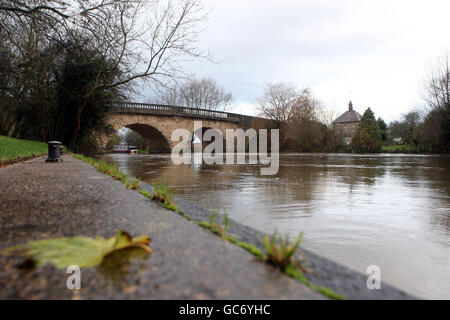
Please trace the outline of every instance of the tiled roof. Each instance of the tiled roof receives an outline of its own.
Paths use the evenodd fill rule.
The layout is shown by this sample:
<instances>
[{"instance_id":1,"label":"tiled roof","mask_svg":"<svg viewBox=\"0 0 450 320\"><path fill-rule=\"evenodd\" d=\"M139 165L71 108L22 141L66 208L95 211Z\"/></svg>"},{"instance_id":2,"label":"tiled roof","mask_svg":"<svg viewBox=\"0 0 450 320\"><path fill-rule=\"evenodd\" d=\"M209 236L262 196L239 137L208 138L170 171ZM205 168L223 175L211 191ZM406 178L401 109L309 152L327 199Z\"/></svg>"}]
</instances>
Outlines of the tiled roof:
<instances>
[{"instance_id":1,"label":"tiled roof","mask_svg":"<svg viewBox=\"0 0 450 320\"><path fill-rule=\"evenodd\" d=\"M335 120L334 119L334 123L339 123L354 122L358 122L360 121L362 116L357 112L354 110L349 110L344 113Z\"/></svg>"}]
</instances>

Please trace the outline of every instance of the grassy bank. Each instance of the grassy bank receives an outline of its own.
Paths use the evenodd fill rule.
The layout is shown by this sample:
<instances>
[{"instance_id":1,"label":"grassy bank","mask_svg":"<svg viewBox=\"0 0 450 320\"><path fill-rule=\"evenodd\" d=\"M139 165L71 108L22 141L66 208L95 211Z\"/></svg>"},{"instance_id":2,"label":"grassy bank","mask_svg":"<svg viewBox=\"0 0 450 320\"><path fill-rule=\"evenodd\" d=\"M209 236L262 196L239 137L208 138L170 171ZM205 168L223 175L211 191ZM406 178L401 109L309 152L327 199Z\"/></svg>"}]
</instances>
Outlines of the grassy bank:
<instances>
[{"instance_id":1,"label":"grassy bank","mask_svg":"<svg viewBox=\"0 0 450 320\"><path fill-rule=\"evenodd\" d=\"M382 148L382 152L387 153L415 153L417 152L414 147L413 147L409 145L392 145L388 146L383 146Z\"/></svg>"},{"instance_id":2,"label":"grassy bank","mask_svg":"<svg viewBox=\"0 0 450 320\"><path fill-rule=\"evenodd\" d=\"M23 160L29 159L33 157L43 155L47 153L48 147L46 143L35 141L25 140L12 138L4 136L0 136L0 164L9 164Z\"/></svg>"}]
</instances>

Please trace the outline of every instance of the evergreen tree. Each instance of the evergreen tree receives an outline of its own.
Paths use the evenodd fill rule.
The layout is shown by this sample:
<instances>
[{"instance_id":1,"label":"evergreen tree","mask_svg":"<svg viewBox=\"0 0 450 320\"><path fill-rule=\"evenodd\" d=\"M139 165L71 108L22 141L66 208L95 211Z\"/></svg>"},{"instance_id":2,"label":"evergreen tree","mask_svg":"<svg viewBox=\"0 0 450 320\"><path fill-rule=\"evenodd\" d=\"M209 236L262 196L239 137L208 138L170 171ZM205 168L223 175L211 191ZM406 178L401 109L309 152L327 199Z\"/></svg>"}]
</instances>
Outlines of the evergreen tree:
<instances>
[{"instance_id":1,"label":"evergreen tree","mask_svg":"<svg viewBox=\"0 0 450 320\"><path fill-rule=\"evenodd\" d=\"M377 120L378 126L381 132L381 138L384 143L387 139L387 125L385 121L380 117Z\"/></svg>"},{"instance_id":2,"label":"evergreen tree","mask_svg":"<svg viewBox=\"0 0 450 320\"><path fill-rule=\"evenodd\" d=\"M381 152L382 148L381 132L378 124L375 118L374 114L369 107L364 113L362 117L353 139L352 140L352 148L353 152L362 153L377 153Z\"/></svg>"}]
</instances>

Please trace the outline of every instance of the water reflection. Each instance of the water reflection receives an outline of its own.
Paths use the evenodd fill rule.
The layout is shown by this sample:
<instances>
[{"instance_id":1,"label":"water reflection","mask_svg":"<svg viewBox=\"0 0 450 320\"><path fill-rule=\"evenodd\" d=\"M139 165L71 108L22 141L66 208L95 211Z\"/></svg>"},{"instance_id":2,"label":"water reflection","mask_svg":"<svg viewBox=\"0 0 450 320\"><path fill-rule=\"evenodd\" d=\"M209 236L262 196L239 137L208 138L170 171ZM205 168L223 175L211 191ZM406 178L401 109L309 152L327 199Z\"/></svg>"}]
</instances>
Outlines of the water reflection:
<instances>
[{"instance_id":1,"label":"water reflection","mask_svg":"<svg viewBox=\"0 0 450 320\"><path fill-rule=\"evenodd\" d=\"M370 265L376 264L381 267L382 279L421 297L430 298L450 298L450 242L449 238L450 202L450 156L386 155L366 156L339 154L282 154L280 160L280 170L276 176L261 176L259 165L207 165L196 159L192 165L173 165L169 155L107 155L104 159L118 164L122 168L148 182L166 182L174 186L178 194L211 209L224 209L235 220L269 233L276 229L296 236L302 229L305 233L305 246L362 272Z\"/></svg>"}]
</instances>

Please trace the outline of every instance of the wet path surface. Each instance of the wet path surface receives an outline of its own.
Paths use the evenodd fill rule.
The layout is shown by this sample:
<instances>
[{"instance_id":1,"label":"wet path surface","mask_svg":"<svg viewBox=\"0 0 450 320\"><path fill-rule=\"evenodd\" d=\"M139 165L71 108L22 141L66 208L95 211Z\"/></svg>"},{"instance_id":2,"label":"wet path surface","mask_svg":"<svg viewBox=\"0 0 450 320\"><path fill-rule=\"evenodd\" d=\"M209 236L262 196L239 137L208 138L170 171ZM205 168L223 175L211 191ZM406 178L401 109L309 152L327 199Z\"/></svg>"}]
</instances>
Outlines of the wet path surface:
<instances>
[{"instance_id":1,"label":"wet path surface","mask_svg":"<svg viewBox=\"0 0 450 320\"><path fill-rule=\"evenodd\" d=\"M42 158L0 169L0 249L33 240L75 235L112 237L121 228L133 235L145 234L151 236L153 253L148 257L127 262L117 258L97 268L82 269L80 291L66 289L67 273L49 266L25 272L16 268L20 260L0 256L0 299L36 298L59 299L63 298L88 299L109 298L113 299L134 298L159 299L322 299L322 296L271 267L258 261L242 249L229 243L172 212L162 208L137 192L126 189L120 182L101 174L89 165L66 155L63 162L46 164Z\"/></svg>"}]
</instances>

